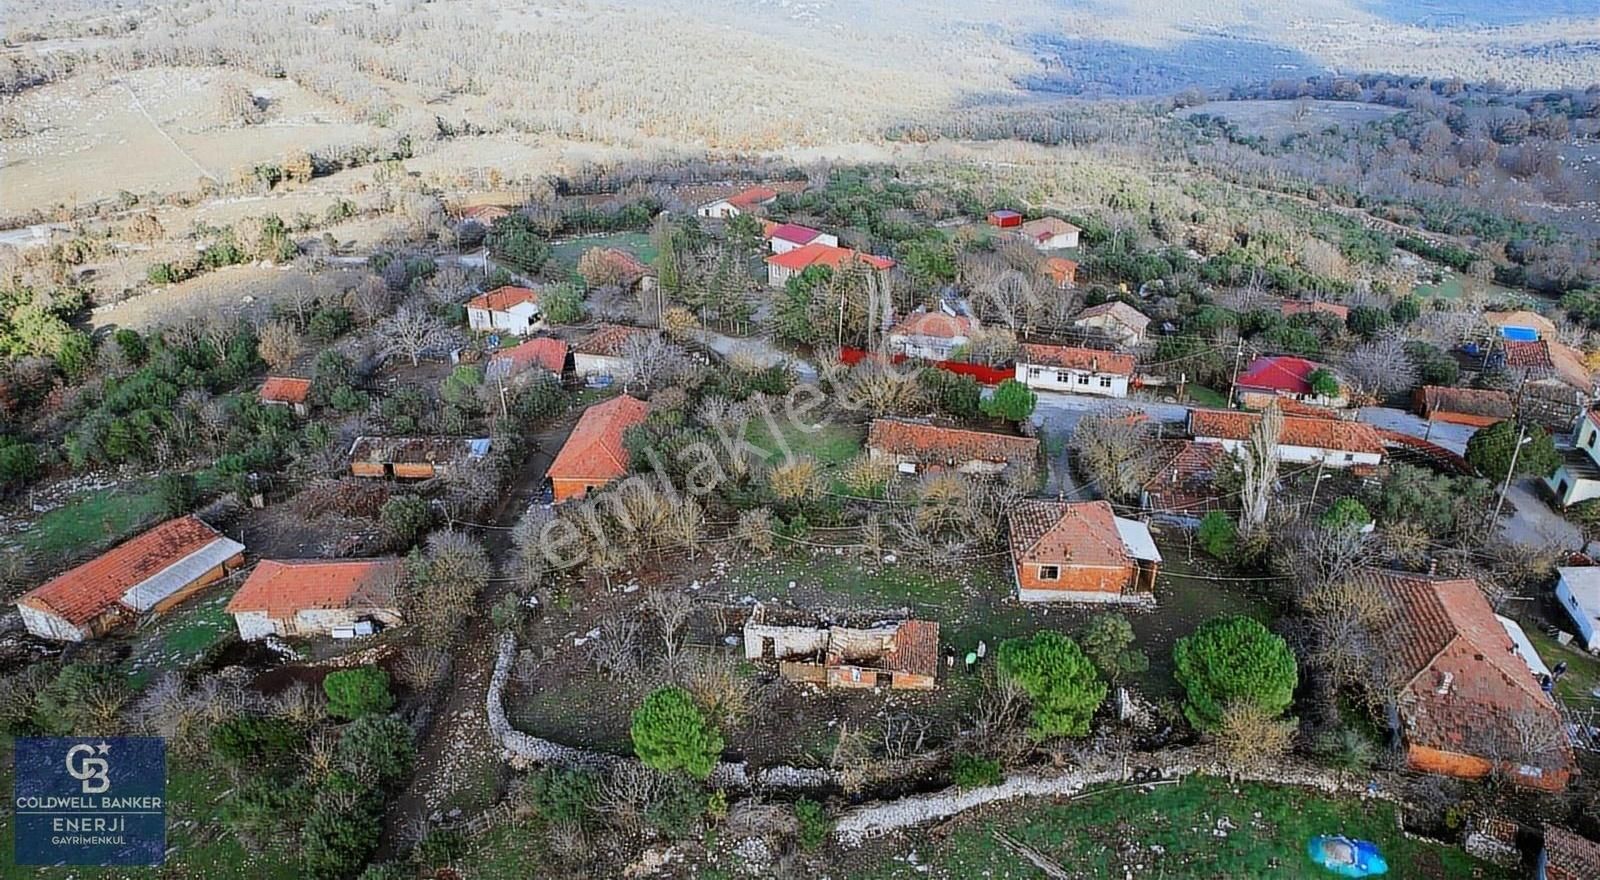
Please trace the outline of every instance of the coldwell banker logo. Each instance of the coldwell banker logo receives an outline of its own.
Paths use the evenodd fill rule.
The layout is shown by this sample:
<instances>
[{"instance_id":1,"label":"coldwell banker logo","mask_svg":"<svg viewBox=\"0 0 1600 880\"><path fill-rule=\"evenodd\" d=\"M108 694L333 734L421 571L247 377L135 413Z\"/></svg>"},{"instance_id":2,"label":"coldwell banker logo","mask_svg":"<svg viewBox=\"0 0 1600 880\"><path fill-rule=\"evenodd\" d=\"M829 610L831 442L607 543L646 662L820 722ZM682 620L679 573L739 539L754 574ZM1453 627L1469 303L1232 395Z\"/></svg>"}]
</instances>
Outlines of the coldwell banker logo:
<instances>
[{"instance_id":1,"label":"coldwell banker logo","mask_svg":"<svg viewBox=\"0 0 1600 880\"><path fill-rule=\"evenodd\" d=\"M18 865L152 865L161 863L165 849L165 742L153 737L110 737L106 738L21 738L16 741L14 806L16 818L15 860Z\"/></svg>"}]
</instances>

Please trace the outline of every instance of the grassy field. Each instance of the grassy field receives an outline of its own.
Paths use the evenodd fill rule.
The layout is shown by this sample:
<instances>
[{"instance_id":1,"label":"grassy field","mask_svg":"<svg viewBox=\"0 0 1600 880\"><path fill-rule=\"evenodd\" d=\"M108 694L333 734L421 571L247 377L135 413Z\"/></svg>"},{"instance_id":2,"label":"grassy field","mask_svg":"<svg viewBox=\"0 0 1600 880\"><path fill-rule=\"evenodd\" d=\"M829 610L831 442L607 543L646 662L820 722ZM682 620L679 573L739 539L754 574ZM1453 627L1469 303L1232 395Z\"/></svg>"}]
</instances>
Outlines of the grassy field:
<instances>
[{"instance_id":1,"label":"grassy field","mask_svg":"<svg viewBox=\"0 0 1600 880\"><path fill-rule=\"evenodd\" d=\"M1191 384L1185 389L1191 402L1201 406L1208 407L1225 408L1228 404L1227 397L1222 393L1203 386Z\"/></svg>"},{"instance_id":2,"label":"grassy field","mask_svg":"<svg viewBox=\"0 0 1600 880\"><path fill-rule=\"evenodd\" d=\"M1026 800L963 817L954 832L940 839L914 834L914 846L926 870L888 856L850 875L867 880L898 878L1037 878L1040 872L997 844L991 831L1003 831L1061 864L1074 878L1122 878L1135 864L1140 877L1187 878L1242 878L1331 876L1314 867L1306 853L1307 842L1316 835L1337 834L1376 842L1397 878L1510 878L1500 869L1474 860L1461 851L1403 836L1398 826L1395 807L1386 802L1324 797L1302 789L1254 784L1231 785L1219 779L1191 778L1182 783L1145 790L1109 788L1081 796L1066 804Z\"/></svg>"},{"instance_id":3,"label":"grassy field","mask_svg":"<svg viewBox=\"0 0 1600 880\"><path fill-rule=\"evenodd\" d=\"M184 669L198 660L218 641L234 634L236 623L224 609L241 581L237 577L220 586L214 586L160 618L134 635L132 649L126 663L134 687L142 687L159 672Z\"/></svg>"},{"instance_id":4,"label":"grassy field","mask_svg":"<svg viewBox=\"0 0 1600 880\"><path fill-rule=\"evenodd\" d=\"M140 527L153 523L160 517L160 499L151 481L140 481L122 485L109 490L85 493L75 500L41 516L31 529L18 535L18 549L43 563L67 558L121 538Z\"/></svg>"},{"instance_id":5,"label":"grassy field","mask_svg":"<svg viewBox=\"0 0 1600 880\"><path fill-rule=\"evenodd\" d=\"M646 263L652 262L657 255L656 250L650 242L648 234L640 232L626 232L622 233L598 234L551 242L553 255L559 260L575 264L585 251L595 247L608 248L617 248L630 252Z\"/></svg>"},{"instance_id":6,"label":"grassy field","mask_svg":"<svg viewBox=\"0 0 1600 880\"><path fill-rule=\"evenodd\" d=\"M1533 625L1525 622L1522 628L1542 660L1551 668L1564 660L1568 665L1568 670L1556 687L1557 696L1586 705L1596 699L1595 693L1600 687L1600 661L1592 655L1569 646L1563 646Z\"/></svg>"},{"instance_id":7,"label":"grassy field","mask_svg":"<svg viewBox=\"0 0 1600 880\"><path fill-rule=\"evenodd\" d=\"M773 425L760 416L751 420L746 431L746 439L752 444L766 451L770 460L775 462L783 459L786 453L797 457L810 456L826 467L833 467L849 461L862 451L865 434L864 426L836 422L828 424L816 431L802 430L799 426L788 424L782 413L774 413Z\"/></svg>"}]
</instances>

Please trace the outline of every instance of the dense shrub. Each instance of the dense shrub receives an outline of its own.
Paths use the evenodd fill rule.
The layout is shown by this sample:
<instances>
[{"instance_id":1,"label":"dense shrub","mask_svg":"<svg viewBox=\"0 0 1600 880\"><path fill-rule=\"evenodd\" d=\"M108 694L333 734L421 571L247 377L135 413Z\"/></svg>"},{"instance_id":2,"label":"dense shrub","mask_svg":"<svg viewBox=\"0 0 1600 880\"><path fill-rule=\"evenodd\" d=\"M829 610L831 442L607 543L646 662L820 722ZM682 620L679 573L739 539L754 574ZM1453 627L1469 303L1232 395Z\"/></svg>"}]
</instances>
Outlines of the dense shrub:
<instances>
[{"instance_id":1,"label":"dense shrub","mask_svg":"<svg viewBox=\"0 0 1600 880\"><path fill-rule=\"evenodd\" d=\"M967 789L999 784L1004 777L999 760L985 758L967 753L958 753L952 761L951 780L960 788Z\"/></svg>"},{"instance_id":2,"label":"dense shrub","mask_svg":"<svg viewBox=\"0 0 1600 880\"><path fill-rule=\"evenodd\" d=\"M676 687L665 687L652 692L633 713L630 733L636 754L645 765L657 770L668 771L682 769L695 778L704 779L709 776L721 754L724 743L722 738L713 728L687 691Z\"/></svg>"},{"instance_id":3,"label":"dense shrub","mask_svg":"<svg viewBox=\"0 0 1600 880\"><path fill-rule=\"evenodd\" d=\"M368 715L387 712L393 706L393 697L389 689L389 675L381 669L369 666L334 671L328 674L323 681L323 687L328 699L328 713L338 718L355 719Z\"/></svg>"}]
</instances>

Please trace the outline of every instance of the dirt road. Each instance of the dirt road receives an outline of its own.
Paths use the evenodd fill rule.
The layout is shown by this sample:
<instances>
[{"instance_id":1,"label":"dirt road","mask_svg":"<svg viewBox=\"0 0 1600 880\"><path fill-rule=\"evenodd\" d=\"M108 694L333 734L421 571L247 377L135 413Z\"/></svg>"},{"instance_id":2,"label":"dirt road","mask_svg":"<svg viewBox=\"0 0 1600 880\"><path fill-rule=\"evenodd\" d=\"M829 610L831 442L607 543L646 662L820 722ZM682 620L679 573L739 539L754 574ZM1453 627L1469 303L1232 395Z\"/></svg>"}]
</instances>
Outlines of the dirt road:
<instances>
[{"instance_id":1,"label":"dirt road","mask_svg":"<svg viewBox=\"0 0 1600 880\"><path fill-rule=\"evenodd\" d=\"M488 612L513 585L507 578L496 577L479 600L480 613L467 622L454 647L450 677L435 705L417 748L418 763L410 785L391 804L385 819L385 833L377 860L391 858L403 851L409 834L429 821L458 790L482 783L471 768L482 768L485 755L498 764L498 752L488 732L485 702L494 662L496 630ZM508 572L514 549L510 530L530 504L541 495L546 470L583 411L573 410L529 438L530 448L517 474L484 525L473 528L486 547L498 573Z\"/></svg>"}]
</instances>

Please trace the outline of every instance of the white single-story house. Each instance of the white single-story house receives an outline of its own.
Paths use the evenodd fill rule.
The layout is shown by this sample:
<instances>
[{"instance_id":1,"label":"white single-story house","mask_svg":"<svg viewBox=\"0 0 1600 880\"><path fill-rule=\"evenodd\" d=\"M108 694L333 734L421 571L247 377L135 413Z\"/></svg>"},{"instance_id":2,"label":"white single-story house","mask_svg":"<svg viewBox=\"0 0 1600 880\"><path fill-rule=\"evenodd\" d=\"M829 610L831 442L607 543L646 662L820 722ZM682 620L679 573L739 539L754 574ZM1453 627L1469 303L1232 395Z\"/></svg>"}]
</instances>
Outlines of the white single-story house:
<instances>
[{"instance_id":1,"label":"white single-story house","mask_svg":"<svg viewBox=\"0 0 1600 880\"><path fill-rule=\"evenodd\" d=\"M538 292L526 287L504 286L472 298L466 304L469 328L481 332L502 332L525 337L531 332L539 317Z\"/></svg>"},{"instance_id":2,"label":"white single-story house","mask_svg":"<svg viewBox=\"0 0 1600 880\"><path fill-rule=\"evenodd\" d=\"M1150 319L1133 307L1119 300L1115 300L1087 308L1075 316L1072 323L1076 327L1099 330L1122 347L1131 348L1138 346L1145 340Z\"/></svg>"},{"instance_id":3,"label":"white single-story house","mask_svg":"<svg viewBox=\"0 0 1600 880\"><path fill-rule=\"evenodd\" d=\"M714 219L730 219L772 202L778 197L779 193L775 189L765 186L755 186L732 195L701 205L697 210L697 215L703 218Z\"/></svg>"},{"instance_id":4,"label":"white single-story house","mask_svg":"<svg viewBox=\"0 0 1600 880\"><path fill-rule=\"evenodd\" d=\"M1030 240L1038 250L1045 251L1075 248L1079 245L1080 228L1057 217L1045 217L1025 222L1018 228L1019 232Z\"/></svg>"},{"instance_id":5,"label":"white single-story house","mask_svg":"<svg viewBox=\"0 0 1600 880\"><path fill-rule=\"evenodd\" d=\"M632 378L632 366L626 355L628 341L636 336L656 334L653 329L621 325L603 324L587 336L577 341L572 348L575 375L586 380L626 382Z\"/></svg>"},{"instance_id":6,"label":"white single-story house","mask_svg":"<svg viewBox=\"0 0 1600 880\"><path fill-rule=\"evenodd\" d=\"M937 361L949 359L956 350L969 344L971 336L979 327L978 321L972 317L953 314L943 310L928 311L920 309L908 315L889 330L887 338L891 353Z\"/></svg>"},{"instance_id":7,"label":"white single-story house","mask_svg":"<svg viewBox=\"0 0 1600 880\"><path fill-rule=\"evenodd\" d=\"M193 515L167 521L58 576L17 599L17 607L27 631L41 638L74 642L97 638L142 614L165 611L242 565L245 546L226 537Z\"/></svg>"},{"instance_id":8,"label":"white single-story house","mask_svg":"<svg viewBox=\"0 0 1600 880\"><path fill-rule=\"evenodd\" d=\"M352 635L364 630L363 624L391 627L402 622L397 590L404 567L398 558L379 559L309 560L260 560L225 610L234 616L242 640L255 640L271 636Z\"/></svg>"},{"instance_id":9,"label":"white single-story house","mask_svg":"<svg viewBox=\"0 0 1600 880\"><path fill-rule=\"evenodd\" d=\"M1320 464L1332 468L1347 468L1359 473L1373 469L1382 463L1385 453L1381 438L1369 424L1338 419L1289 416L1285 415L1277 447L1277 461L1304 464ZM1258 413L1223 410L1194 409L1189 414L1189 431L1196 442L1219 444L1235 456L1248 441L1261 417Z\"/></svg>"},{"instance_id":10,"label":"white single-story house","mask_svg":"<svg viewBox=\"0 0 1600 880\"><path fill-rule=\"evenodd\" d=\"M1121 398L1126 397L1135 368L1135 359L1130 355L1084 348L1025 343L1021 345L1015 363L1015 379L1031 388Z\"/></svg>"},{"instance_id":11,"label":"white single-story house","mask_svg":"<svg viewBox=\"0 0 1600 880\"><path fill-rule=\"evenodd\" d=\"M1554 592L1558 602L1571 619L1577 632L1577 641L1584 649L1594 652L1600 652L1600 567L1558 567L1559 578Z\"/></svg>"}]
</instances>

